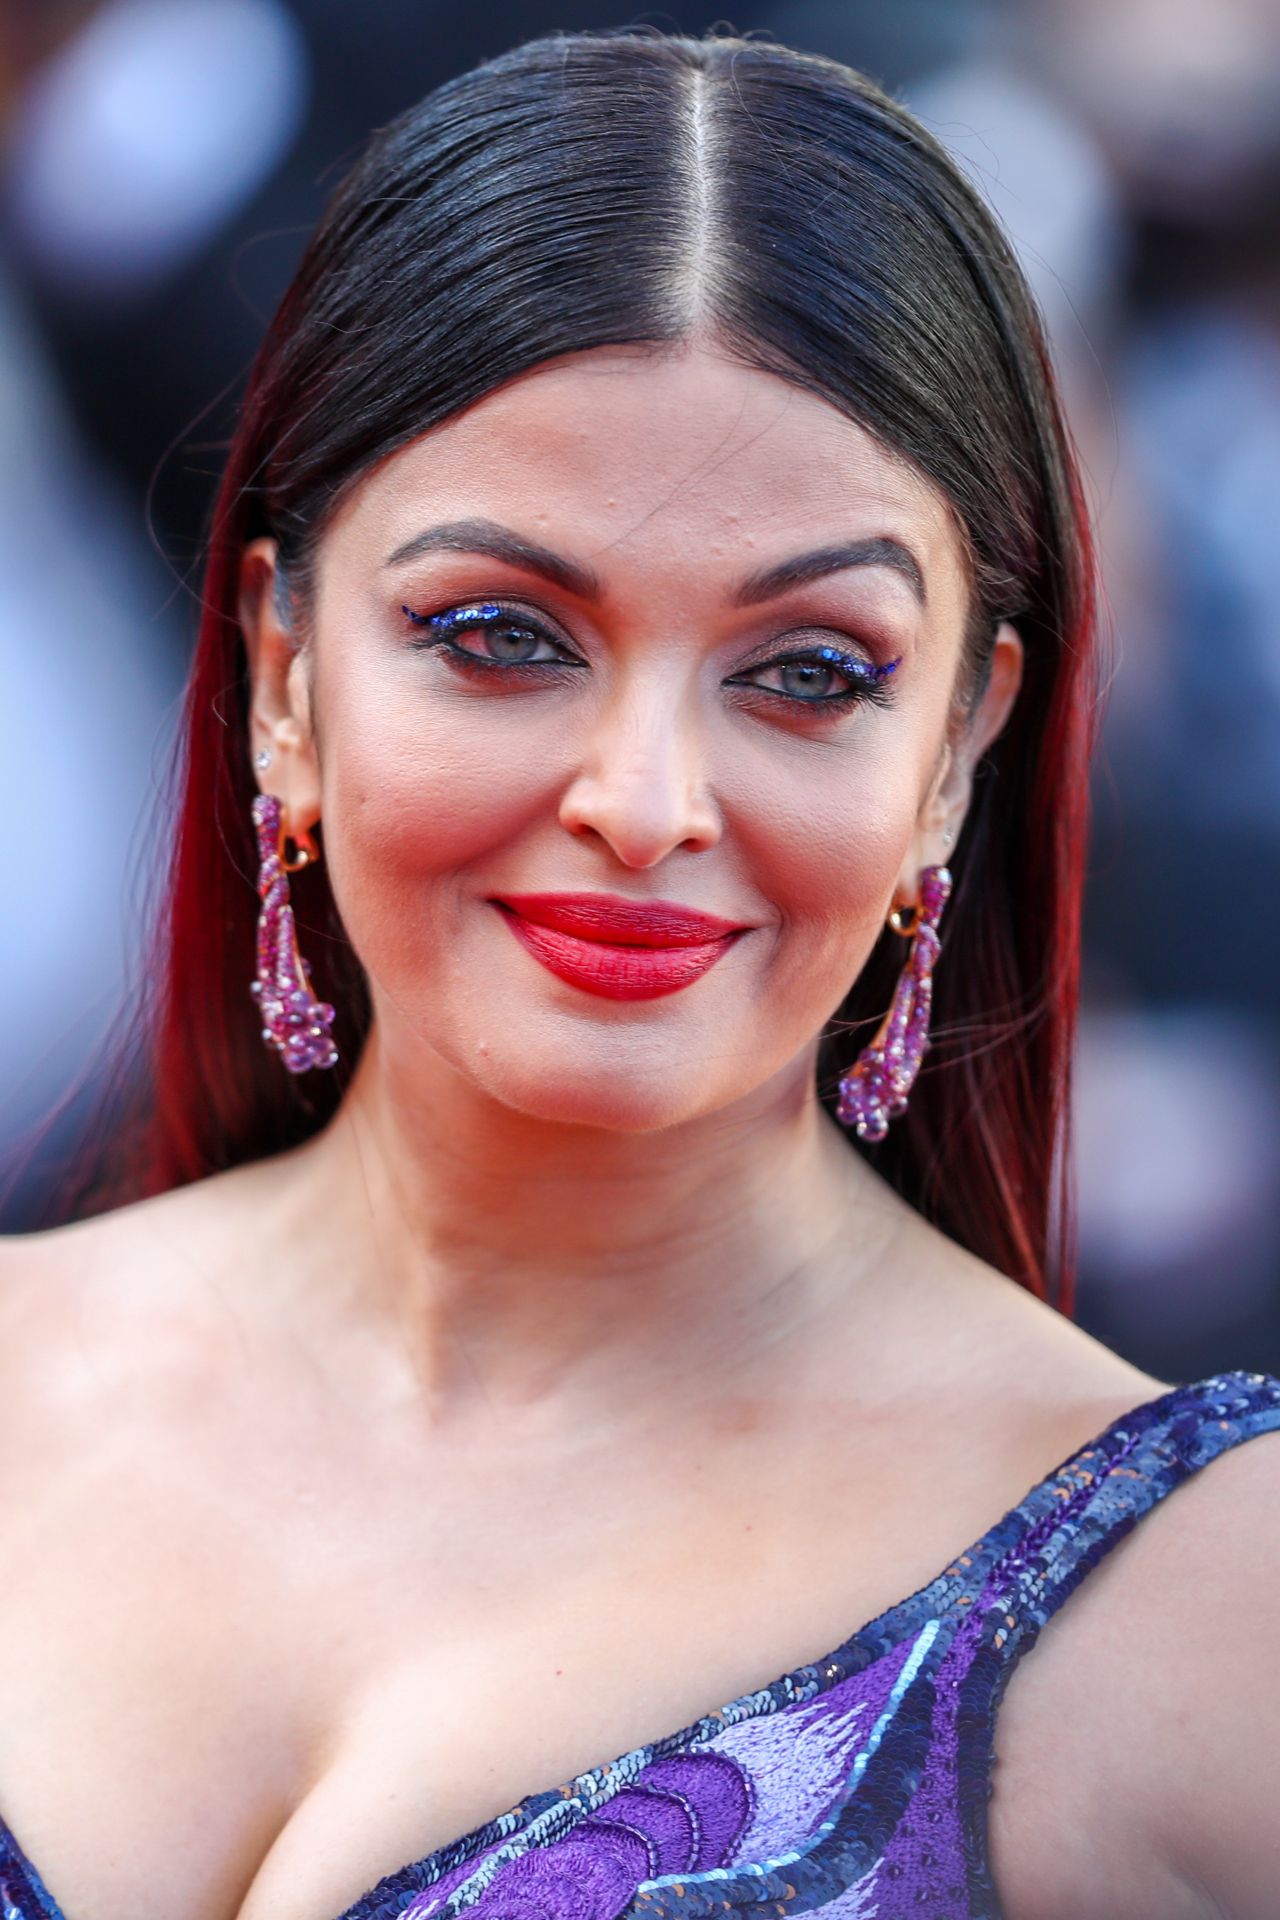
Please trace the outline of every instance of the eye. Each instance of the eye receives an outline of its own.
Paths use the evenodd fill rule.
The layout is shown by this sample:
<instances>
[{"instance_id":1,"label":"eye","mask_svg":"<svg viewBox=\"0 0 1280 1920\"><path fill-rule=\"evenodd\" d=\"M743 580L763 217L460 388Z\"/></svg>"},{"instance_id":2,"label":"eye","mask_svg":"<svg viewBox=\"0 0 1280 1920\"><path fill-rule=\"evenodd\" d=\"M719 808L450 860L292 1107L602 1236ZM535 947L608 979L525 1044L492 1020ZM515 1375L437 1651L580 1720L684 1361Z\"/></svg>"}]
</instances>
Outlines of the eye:
<instances>
[{"instance_id":1,"label":"eye","mask_svg":"<svg viewBox=\"0 0 1280 1920\"><path fill-rule=\"evenodd\" d=\"M892 695L887 682L901 660L875 665L835 647L824 645L782 655L757 664L732 677L728 684L768 693L797 705L841 707L864 701L884 706L891 704Z\"/></svg>"},{"instance_id":2,"label":"eye","mask_svg":"<svg viewBox=\"0 0 1280 1920\"><path fill-rule=\"evenodd\" d=\"M413 646L437 649L454 664L473 666L481 671L574 666L584 664L536 620L517 609L487 602L462 605L427 615L405 605L401 609L410 623L422 633L412 641Z\"/></svg>"}]
</instances>

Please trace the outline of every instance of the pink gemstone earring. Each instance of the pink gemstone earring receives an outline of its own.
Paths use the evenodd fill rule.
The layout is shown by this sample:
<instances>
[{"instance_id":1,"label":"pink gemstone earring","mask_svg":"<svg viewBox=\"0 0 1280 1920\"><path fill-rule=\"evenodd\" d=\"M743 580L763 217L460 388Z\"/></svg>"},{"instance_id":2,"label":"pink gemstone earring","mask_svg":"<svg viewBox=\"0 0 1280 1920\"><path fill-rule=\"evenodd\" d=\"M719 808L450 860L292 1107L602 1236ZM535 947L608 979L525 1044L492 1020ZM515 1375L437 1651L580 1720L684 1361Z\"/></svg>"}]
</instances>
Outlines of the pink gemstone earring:
<instances>
[{"instance_id":1,"label":"pink gemstone earring","mask_svg":"<svg viewBox=\"0 0 1280 1920\"><path fill-rule=\"evenodd\" d=\"M839 1084L838 1119L864 1139L875 1141L885 1138L891 1118L904 1111L927 1045L932 990L931 973L941 947L936 927L951 890L952 876L945 865L923 869L920 885L921 898L909 925L903 925L903 909L894 909L887 921L894 931L912 938L912 948L899 978L892 1005L873 1042L866 1046Z\"/></svg>"},{"instance_id":2,"label":"pink gemstone earring","mask_svg":"<svg viewBox=\"0 0 1280 1920\"><path fill-rule=\"evenodd\" d=\"M299 853L291 863L284 858L285 838L283 807L277 797L260 792L251 804L261 865L257 885L262 904L258 920L256 977L249 989L259 1005L264 1043L281 1054L287 1069L294 1074L335 1064L339 1056L328 1030L335 1014L333 1005L316 1000L309 983L310 967L300 956L286 875L312 863L319 856L310 832L292 833Z\"/></svg>"}]
</instances>

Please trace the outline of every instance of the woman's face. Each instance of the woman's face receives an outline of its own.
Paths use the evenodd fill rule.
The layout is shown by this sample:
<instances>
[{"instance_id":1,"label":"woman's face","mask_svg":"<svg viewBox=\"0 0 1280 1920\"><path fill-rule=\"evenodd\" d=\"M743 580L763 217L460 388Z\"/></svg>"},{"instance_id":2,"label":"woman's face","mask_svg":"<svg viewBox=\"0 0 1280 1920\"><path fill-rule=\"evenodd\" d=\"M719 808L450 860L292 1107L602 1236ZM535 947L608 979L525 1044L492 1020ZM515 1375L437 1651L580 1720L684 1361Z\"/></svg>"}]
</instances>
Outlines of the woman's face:
<instances>
[{"instance_id":1,"label":"woman's face","mask_svg":"<svg viewBox=\"0 0 1280 1920\"><path fill-rule=\"evenodd\" d=\"M864 964L894 903L913 901L920 867L944 859L968 798L968 773L1016 694L1020 644L1003 628L986 705L956 750L945 746L967 600L961 545L940 495L830 405L775 377L701 351L666 359L614 347L574 355L516 379L379 464L351 493L320 541L308 643L296 660L271 608L269 542L254 543L245 608L255 684L253 748L277 747L268 785L300 829L320 819L334 897L369 979L381 1058L414 1067L440 1061L506 1106L546 1119L638 1131L683 1122L758 1094L782 1097L811 1079L817 1037Z\"/></svg>"}]
</instances>

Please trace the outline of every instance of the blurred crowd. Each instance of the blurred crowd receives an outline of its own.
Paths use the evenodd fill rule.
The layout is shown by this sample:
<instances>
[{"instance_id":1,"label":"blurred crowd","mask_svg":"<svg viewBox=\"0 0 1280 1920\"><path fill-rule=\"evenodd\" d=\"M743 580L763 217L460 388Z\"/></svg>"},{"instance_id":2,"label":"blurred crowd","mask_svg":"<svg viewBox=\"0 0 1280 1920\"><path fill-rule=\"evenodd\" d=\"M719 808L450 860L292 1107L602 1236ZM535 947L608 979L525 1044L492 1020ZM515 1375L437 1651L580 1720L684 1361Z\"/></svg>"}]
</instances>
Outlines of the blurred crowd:
<instances>
[{"instance_id":1,"label":"blurred crowd","mask_svg":"<svg viewBox=\"0 0 1280 1920\"><path fill-rule=\"evenodd\" d=\"M143 887L165 825L164 769L192 635L201 533L240 381L328 190L365 135L449 75L542 30L630 24L761 33L859 66L905 101L966 167L1009 231L1045 312L1100 535L1115 666L1095 783L1077 1127L1083 1216L1079 1321L1147 1369L1179 1380L1235 1364L1280 1372L1280 572L1280 8L1261 0L760 0L731 15L511 0L472 10L427 0L4 0L0 16L0 1018L0 1153L25 1169L0 1204L0 1231L34 1224L92 1089L92 1063L136 962ZM61 1117L29 1155L30 1128L56 1104Z\"/></svg>"}]
</instances>

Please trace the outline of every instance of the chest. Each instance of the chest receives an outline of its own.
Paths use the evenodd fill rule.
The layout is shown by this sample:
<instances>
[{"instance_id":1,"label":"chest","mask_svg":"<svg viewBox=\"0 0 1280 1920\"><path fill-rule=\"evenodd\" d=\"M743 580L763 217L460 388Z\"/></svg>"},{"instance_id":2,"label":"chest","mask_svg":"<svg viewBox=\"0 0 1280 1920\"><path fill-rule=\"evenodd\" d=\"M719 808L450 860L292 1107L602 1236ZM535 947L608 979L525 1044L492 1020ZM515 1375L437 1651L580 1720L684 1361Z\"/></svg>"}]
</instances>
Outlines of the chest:
<instances>
[{"instance_id":1,"label":"chest","mask_svg":"<svg viewBox=\"0 0 1280 1920\"><path fill-rule=\"evenodd\" d=\"M278 1459L254 1491L188 1459L171 1475L150 1466L67 1484L36 1538L12 1542L0 1608L0 1807L71 1920L335 1920L378 1881L538 1792L667 1735L823 1655L936 1575L1047 1463L1005 1466L1005 1486L958 1462L953 1483L899 1449L868 1450L858 1475L801 1475L793 1459L744 1469L690 1461L686 1485L662 1488L646 1473L570 1502L477 1500L465 1484L351 1504L336 1477L317 1490L312 1468ZM1064 1614L1047 1649L1016 1673L998 1724L992 1837L997 1885L1019 1889L1005 1920L1106 1919L1116 1887L1153 1887L1153 1866L1108 1769L1107 1706L1088 1697L1088 1651ZM1095 1730L1087 1768L1063 1733L1064 1719Z\"/></svg>"}]
</instances>

